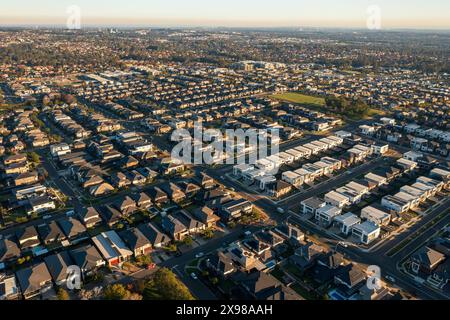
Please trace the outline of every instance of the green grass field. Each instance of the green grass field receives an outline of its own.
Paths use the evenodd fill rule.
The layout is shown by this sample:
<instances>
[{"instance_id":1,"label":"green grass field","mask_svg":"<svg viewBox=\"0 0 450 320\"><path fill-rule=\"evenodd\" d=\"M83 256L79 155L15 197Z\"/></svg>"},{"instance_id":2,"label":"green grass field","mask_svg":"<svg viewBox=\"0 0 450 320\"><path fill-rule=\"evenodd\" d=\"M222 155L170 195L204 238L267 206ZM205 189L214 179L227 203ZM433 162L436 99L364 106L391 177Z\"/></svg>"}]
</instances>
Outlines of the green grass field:
<instances>
[{"instance_id":1,"label":"green grass field","mask_svg":"<svg viewBox=\"0 0 450 320\"><path fill-rule=\"evenodd\" d=\"M298 93L282 93L284 94L279 94L273 95L270 97L279 100L287 101L293 103L301 104L319 107L324 107L325 105L325 99L323 98L315 97Z\"/></svg>"}]
</instances>

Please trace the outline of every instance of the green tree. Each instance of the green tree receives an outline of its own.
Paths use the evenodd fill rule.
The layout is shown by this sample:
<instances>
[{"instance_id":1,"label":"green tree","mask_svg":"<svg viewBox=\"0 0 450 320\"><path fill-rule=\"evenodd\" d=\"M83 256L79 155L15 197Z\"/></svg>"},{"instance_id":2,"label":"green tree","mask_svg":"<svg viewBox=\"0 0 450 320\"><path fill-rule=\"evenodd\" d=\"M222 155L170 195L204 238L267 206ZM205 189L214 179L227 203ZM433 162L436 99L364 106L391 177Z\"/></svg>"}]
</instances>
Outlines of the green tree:
<instances>
[{"instance_id":1,"label":"green tree","mask_svg":"<svg viewBox=\"0 0 450 320\"><path fill-rule=\"evenodd\" d=\"M38 164L40 163L40 156L35 152L30 152L28 156L29 156L29 157L33 163Z\"/></svg>"},{"instance_id":2,"label":"green tree","mask_svg":"<svg viewBox=\"0 0 450 320\"><path fill-rule=\"evenodd\" d=\"M183 243L188 246L191 246L193 243L193 238L191 236L187 236L183 239Z\"/></svg>"},{"instance_id":3,"label":"green tree","mask_svg":"<svg viewBox=\"0 0 450 320\"><path fill-rule=\"evenodd\" d=\"M70 300L70 298L68 292L62 288L59 288L57 292L57 299L60 300Z\"/></svg>"},{"instance_id":4,"label":"green tree","mask_svg":"<svg viewBox=\"0 0 450 320\"><path fill-rule=\"evenodd\" d=\"M166 268L162 268L153 274L152 278L146 283L143 293L143 298L146 300L194 300L194 298L187 287L178 279L172 271Z\"/></svg>"},{"instance_id":5,"label":"green tree","mask_svg":"<svg viewBox=\"0 0 450 320\"><path fill-rule=\"evenodd\" d=\"M119 284L114 284L106 287L104 291L104 298L107 300L125 300L130 294L130 293L123 285Z\"/></svg>"}]
</instances>

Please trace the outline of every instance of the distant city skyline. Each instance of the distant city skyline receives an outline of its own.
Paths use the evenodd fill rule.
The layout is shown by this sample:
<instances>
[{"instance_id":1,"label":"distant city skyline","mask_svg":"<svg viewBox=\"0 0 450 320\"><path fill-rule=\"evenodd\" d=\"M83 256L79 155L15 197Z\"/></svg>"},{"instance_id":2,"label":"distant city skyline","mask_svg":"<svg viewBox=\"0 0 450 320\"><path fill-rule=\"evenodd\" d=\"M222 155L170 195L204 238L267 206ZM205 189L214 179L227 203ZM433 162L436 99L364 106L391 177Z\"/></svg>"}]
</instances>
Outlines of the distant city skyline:
<instances>
[{"instance_id":1,"label":"distant city skyline","mask_svg":"<svg viewBox=\"0 0 450 320\"><path fill-rule=\"evenodd\" d=\"M2 4L0 15L0 25L65 25L68 18L67 8L76 4L81 10L81 26L103 25L116 26L162 26L247 27L312 27L365 28L369 17L368 8L375 5L380 8L381 28L388 29L450 29L450 20L447 15L450 10L450 1L442 0L429 0L425 2L421 0L346 0L342 1L326 0L258 0L231 0L225 1L183 0L130 0L125 2L118 0L77 0L61 0L57 1L43 0L17 0Z\"/></svg>"}]
</instances>

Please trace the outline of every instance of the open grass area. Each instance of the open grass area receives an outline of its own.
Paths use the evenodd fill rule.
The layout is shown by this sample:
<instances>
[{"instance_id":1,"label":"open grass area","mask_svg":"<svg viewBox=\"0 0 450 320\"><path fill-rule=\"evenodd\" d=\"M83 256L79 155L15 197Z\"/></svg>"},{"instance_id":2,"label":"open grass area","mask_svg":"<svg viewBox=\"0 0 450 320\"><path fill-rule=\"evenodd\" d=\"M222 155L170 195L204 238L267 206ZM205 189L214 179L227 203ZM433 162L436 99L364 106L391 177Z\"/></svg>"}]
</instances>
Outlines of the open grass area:
<instances>
[{"instance_id":1,"label":"open grass area","mask_svg":"<svg viewBox=\"0 0 450 320\"><path fill-rule=\"evenodd\" d=\"M298 104L301 104L307 106L324 107L325 105L325 99L323 98L311 96L293 92L288 92L290 93L285 93L273 95L270 97L272 98Z\"/></svg>"}]
</instances>

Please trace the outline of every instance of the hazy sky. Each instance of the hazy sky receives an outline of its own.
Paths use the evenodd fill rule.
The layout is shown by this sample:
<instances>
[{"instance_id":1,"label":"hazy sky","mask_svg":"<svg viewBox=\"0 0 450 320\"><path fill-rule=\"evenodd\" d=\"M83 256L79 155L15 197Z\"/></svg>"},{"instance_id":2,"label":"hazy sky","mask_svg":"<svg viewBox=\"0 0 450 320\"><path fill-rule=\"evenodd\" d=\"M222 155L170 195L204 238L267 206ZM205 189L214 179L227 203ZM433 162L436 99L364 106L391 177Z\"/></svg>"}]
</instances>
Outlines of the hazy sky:
<instances>
[{"instance_id":1,"label":"hazy sky","mask_svg":"<svg viewBox=\"0 0 450 320\"><path fill-rule=\"evenodd\" d=\"M368 15L367 8L372 5L378 5L381 10L381 27L386 28L427 28L450 29L450 20L448 16L450 9L450 0L444 0L219 0L82 0L1 0L0 25L13 24L52 24L65 25L68 17L66 10L72 5L78 5L81 10L81 25L150 25L173 26L180 25L203 26L306 26L329 27L365 27Z\"/></svg>"}]
</instances>

